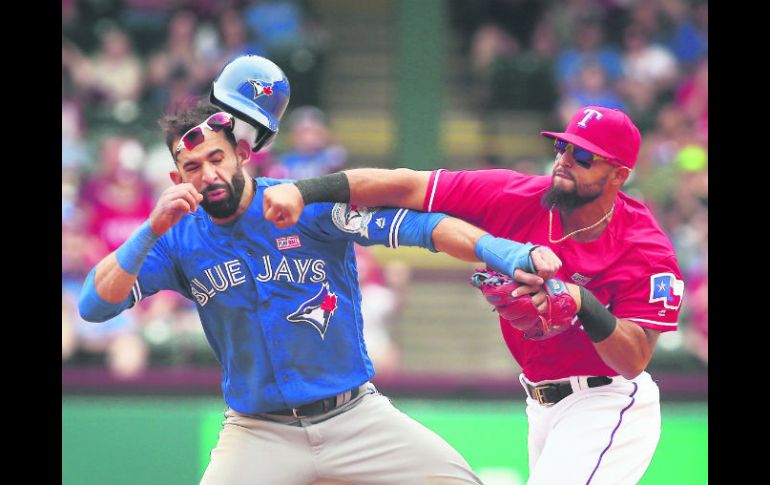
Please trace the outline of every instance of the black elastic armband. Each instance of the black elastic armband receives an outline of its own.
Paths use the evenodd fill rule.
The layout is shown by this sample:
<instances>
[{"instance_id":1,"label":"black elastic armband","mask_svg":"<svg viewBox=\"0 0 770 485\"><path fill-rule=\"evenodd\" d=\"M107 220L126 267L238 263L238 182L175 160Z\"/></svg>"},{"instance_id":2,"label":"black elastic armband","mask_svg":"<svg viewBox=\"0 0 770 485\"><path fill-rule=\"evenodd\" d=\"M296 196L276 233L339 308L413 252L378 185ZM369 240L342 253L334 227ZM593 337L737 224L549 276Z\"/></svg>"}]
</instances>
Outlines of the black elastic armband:
<instances>
[{"instance_id":1,"label":"black elastic armband","mask_svg":"<svg viewBox=\"0 0 770 485\"><path fill-rule=\"evenodd\" d=\"M311 204L317 202L344 202L346 203L350 201L350 188L348 178L343 172L339 172L305 180L300 180L295 183L303 198L305 205Z\"/></svg>"},{"instance_id":2,"label":"black elastic armband","mask_svg":"<svg viewBox=\"0 0 770 485\"><path fill-rule=\"evenodd\" d=\"M591 292L583 287L579 287L581 299L581 308L577 315L582 325L584 330L592 342L598 343L607 338L614 331L617 324L617 320L599 301Z\"/></svg>"}]
</instances>

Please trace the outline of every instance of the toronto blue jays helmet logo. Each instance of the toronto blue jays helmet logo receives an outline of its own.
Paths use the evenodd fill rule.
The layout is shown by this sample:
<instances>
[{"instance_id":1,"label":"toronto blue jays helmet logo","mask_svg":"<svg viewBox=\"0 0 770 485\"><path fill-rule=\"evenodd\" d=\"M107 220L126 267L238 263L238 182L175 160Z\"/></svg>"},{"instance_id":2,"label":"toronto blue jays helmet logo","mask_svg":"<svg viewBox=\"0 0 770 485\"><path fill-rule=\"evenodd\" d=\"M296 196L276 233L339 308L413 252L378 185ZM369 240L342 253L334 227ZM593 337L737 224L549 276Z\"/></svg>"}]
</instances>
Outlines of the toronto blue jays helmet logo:
<instances>
[{"instance_id":1,"label":"toronto blue jays helmet logo","mask_svg":"<svg viewBox=\"0 0 770 485\"><path fill-rule=\"evenodd\" d=\"M255 100L261 96L265 95L270 96L273 94L273 83L260 80L250 79L248 81L254 89L253 98Z\"/></svg>"},{"instance_id":2,"label":"toronto blue jays helmet logo","mask_svg":"<svg viewBox=\"0 0 770 485\"><path fill-rule=\"evenodd\" d=\"M329 282L324 282L321 287L320 291L310 299L302 303L296 311L286 317L289 322L296 323L307 323L313 326L319 333L323 339L328 328L329 321L337 308L337 295L329 290Z\"/></svg>"}]
</instances>

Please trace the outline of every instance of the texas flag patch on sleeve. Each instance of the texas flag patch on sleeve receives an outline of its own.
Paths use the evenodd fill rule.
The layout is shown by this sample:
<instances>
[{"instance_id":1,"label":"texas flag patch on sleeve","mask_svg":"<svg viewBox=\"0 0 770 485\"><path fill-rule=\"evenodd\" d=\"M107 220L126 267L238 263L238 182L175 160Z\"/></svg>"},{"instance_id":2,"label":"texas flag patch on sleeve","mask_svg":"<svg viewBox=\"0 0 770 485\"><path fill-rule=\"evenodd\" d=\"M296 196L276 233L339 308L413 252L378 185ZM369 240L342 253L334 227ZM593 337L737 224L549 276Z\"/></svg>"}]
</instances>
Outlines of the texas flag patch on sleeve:
<instances>
[{"instance_id":1,"label":"texas flag patch on sleeve","mask_svg":"<svg viewBox=\"0 0 770 485\"><path fill-rule=\"evenodd\" d=\"M664 307L668 309L678 309L681 304L681 300L683 295L684 283L682 280L678 280L674 274L670 273L660 273L650 276L651 285L649 302L652 303L660 301L663 302Z\"/></svg>"}]
</instances>

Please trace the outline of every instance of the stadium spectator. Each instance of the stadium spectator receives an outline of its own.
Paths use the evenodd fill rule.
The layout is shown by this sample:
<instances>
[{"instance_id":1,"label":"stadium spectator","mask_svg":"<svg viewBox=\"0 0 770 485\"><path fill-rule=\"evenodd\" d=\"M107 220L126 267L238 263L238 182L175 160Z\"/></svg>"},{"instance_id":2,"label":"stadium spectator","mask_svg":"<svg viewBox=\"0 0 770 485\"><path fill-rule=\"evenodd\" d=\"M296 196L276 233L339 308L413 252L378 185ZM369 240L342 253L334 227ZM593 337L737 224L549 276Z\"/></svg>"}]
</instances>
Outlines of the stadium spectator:
<instances>
[{"instance_id":1,"label":"stadium spectator","mask_svg":"<svg viewBox=\"0 0 770 485\"><path fill-rule=\"evenodd\" d=\"M149 355L147 346L139 333L140 329L132 311L126 312L117 318L101 326L95 326L82 320L78 310L78 297L85 277L91 266L96 255L107 254L103 245L86 231L81 219L74 217L62 223L62 364L87 365L97 365L105 367L117 378L130 379L138 376L147 368Z\"/></svg>"},{"instance_id":2,"label":"stadium spectator","mask_svg":"<svg viewBox=\"0 0 770 485\"><path fill-rule=\"evenodd\" d=\"M607 73L601 63L592 61L585 61L577 73L576 82L568 87L565 94L559 102L559 110L561 119L567 124L573 113L581 106L600 106L610 108L625 109L622 98L610 87Z\"/></svg>"},{"instance_id":3,"label":"stadium spectator","mask_svg":"<svg viewBox=\"0 0 770 485\"><path fill-rule=\"evenodd\" d=\"M608 86L613 87L615 83L622 75L622 58L616 47L604 42L604 28L597 18L589 16L584 16L579 21L576 27L575 45L567 48L559 55L556 61L556 77L564 93L576 87L581 72L585 64L600 64L606 73Z\"/></svg>"},{"instance_id":4,"label":"stadium spectator","mask_svg":"<svg viewBox=\"0 0 770 485\"><path fill-rule=\"evenodd\" d=\"M257 177L284 178L289 178L288 171L282 164L272 146L268 146L263 148L257 152L252 152L251 157L246 164L246 168L250 175Z\"/></svg>"},{"instance_id":5,"label":"stadium spectator","mask_svg":"<svg viewBox=\"0 0 770 485\"><path fill-rule=\"evenodd\" d=\"M550 16L545 16L534 28L527 48L520 51L516 40L500 28L491 25L483 26L474 38L472 57L475 67L478 93L476 97L483 103L482 107L497 110L528 110L550 112L554 106L553 100L559 96L554 79L553 66L554 59L558 52L558 39L553 28L553 23Z\"/></svg>"},{"instance_id":6,"label":"stadium spectator","mask_svg":"<svg viewBox=\"0 0 770 485\"><path fill-rule=\"evenodd\" d=\"M91 163L91 157L84 136L85 125L81 105L76 99L63 95L62 100L62 171L72 170L77 173L81 171Z\"/></svg>"},{"instance_id":7,"label":"stadium spectator","mask_svg":"<svg viewBox=\"0 0 770 485\"><path fill-rule=\"evenodd\" d=\"M249 31L243 19L242 13L234 8L229 8L224 10L220 13L218 21L219 33L221 37L216 58L213 64L215 68L211 78L213 78L229 60L243 54L265 55L265 49L256 42L252 41Z\"/></svg>"},{"instance_id":8,"label":"stadium spectator","mask_svg":"<svg viewBox=\"0 0 770 485\"><path fill-rule=\"evenodd\" d=\"M663 174L659 177L670 178L670 173L662 168L673 166L677 155L682 148L697 141L692 125L688 120L684 112L674 104L667 104L662 107L657 116L656 126L646 136L640 151L637 174L645 178L654 177L656 173ZM655 187L649 187L656 194Z\"/></svg>"},{"instance_id":9,"label":"stadium spectator","mask_svg":"<svg viewBox=\"0 0 770 485\"><path fill-rule=\"evenodd\" d=\"M334 143L327 116L320 109L310 106L303 106L293 110L285 122L288 128L291 147L289 151L278 156L287 178L300 179L318 176L338 171L345 165L347 158L346 150L341 146Z\"/></svg>"},{"instance_id":10,"label":"stadium spectator","mask_svg":"<svg viewBox=\"0 0 770 485\"><path fill-rule=\"evenodd\" d=\"M488 23L480 26L473 35L470 53L470 64L473 82L473 95L478 107L484 109L493 109L504 105L506 96L499 95L493 90L497 80L493 78L498 65L505 64L513 61L520 52L520 45L516 38L501 27L493 23Z\"/></svg>"},{"instance_id":11,"label":"stadium spectator","mask_svg":"<svg viewBox=\"0 0 770 485\"><path fill-rule=\"evenodd\" d=\"M642 131L648 129L654 124L654 118L661 100L672 97L679 73L677 60L669 50L661 45L651 43L648 36L642 28L632 24L624 31L623 75L619 84L619 91L628 101L635 120Z\"/></svg>"},{"instance_id":12,"label":"stadium spectator","mask_svg":"<svg viewBox=\"0 0 770 485\"><path fill-rule=\"evenodd\" d=\"M668 46L682 65L693 66L708 54L708 2L704 0L697 0L692 8L687 0L673 0L661 3L662 7L666 9L675 26L668 40Z\"/></svg>"},{"instance_id":13,"label":"stadium spectator","mask_svg":"<svg viewBox=\"0 0 770 485\"><path fill-rule=\"evenodd\" d=\"M664 46L651 42L648 35L638 26L633 24L625 28L623 42L623 75L625 79L653 87L655 92L668 89L677 81L678 67L678 62L671 52Z\"/></svg>"},{"instance_id":14,"label":"stadium spectator","mask_svg":"<svg viewBox=\"0 0 770 485\"><path fill-rule=\"evenodd\" d=\"M142 178L140 170L144 155L143 149L137 140L118 137L110 137L103 142L99 164L100 171L83 185L81 199L88 208L87 223L88 232L106 243L108 252L112 252L124 242L149 215L154 205L149 185Z\"/></svg>"},{"instance_id":15,"label":"stadium spectator","mask_svg":"<svg viewBox=\"0 0 770 485\"><path fill-rule=\"evenodd\" d=\"M280 66L292 83L292 102L298 106L305 105L320 105L320 92L318 80L322 69L324 53L326 49L328 35L315 19L309 9L309 3L290 0L250 0L243 10L243 18L254 40L264 51L266 56Z\"/></svg>"},{"instance_id":16,"label":"stadium spectator","mask_svg":"<svg viewBox=\"0 0 770 485\"><path fill-rule=\"evenodd\" d=\"M283 50L291 50L301 45L303 34L303 13L294 2L282 0L252 0L244 10L245 21L253 35L259 40L269 54L275 54Z\"/></svg>"},{"instance_id":17,"label":"stadium spectator","mask_svg":"<svg viewBox=\"0 0 770 485\"><path fill-rule=\"evenodd\" d=\"M641 32L652 44L662 44L667 43L667 32L673 27L672 20L662 7L660 0L639 0L632 3L629 7L629 18L628 23L641 31Z\"/></svg>"},{"instance_id":18,"label":"stadium spectator","mask_svg":"<svg viewBox=\"0 0 770 485\"><path fill-rule=\"evenodd\" d=\"M139 110L137 104L144 90L144 66L133 50L130 38L123 30L113 25L104 30L101 36L100 50L90 57L78 52L70 53L73 62L72 71L75 75L73 79L86 101L103 109L118 121L127 122L134 120L138 115Z\"/></svg>"},{"instance_id":19,"label":"stadium spectator","mask_svg":"<svg viewBox=\"0 0 770 485\"><path fill-rule=\"evenodd\" d=\"M696 135L704 145L708 145L708 58L703 58L695 67L694 71L680 86L676 94L676 103L683 111L687 117L694 125L694 130Z\"/></svg>"},{"instance_id":20,"label":"stadium spectator","mask_svg":"<svg viewBox=\"0 0 770 485\"><path fill-rule=\"evenodd\" d=\"M182 9L174 13L169 23L165 45L151 56L148 62L148 84L149 98L154 105L161 109L173 111L174 107L179 104L188 102L190 97L197 96L205 90L210 79L206 63L200 54L195 48L198 23L198 17L194 11L187 9Z\"/></svg>"},{"instance_id":21,"label":"stadium spectator","mask_svg":"<svg viewBox=\"0 0 770 485\"><path fill-rule=\"evenodd\" d=\"M560 45L569 46L573 44L578 36L581 25L585 19L592 19L598 22L604 22L606 14L606 2L601 2L594 0L566 0L564 1L551 3L548 10L553 19L555 33L558 35Z\"/></svg>"}]
</instances>

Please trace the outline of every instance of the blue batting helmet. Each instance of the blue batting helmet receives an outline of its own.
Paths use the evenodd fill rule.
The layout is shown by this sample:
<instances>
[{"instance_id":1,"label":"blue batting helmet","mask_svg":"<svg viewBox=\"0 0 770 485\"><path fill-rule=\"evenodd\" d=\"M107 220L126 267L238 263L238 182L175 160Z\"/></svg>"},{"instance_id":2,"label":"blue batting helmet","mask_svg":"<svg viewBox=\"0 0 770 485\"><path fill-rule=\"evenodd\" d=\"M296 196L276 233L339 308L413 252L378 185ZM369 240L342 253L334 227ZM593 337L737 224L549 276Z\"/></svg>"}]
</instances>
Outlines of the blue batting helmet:
<instances>
[{"instance_id":1,"label":"blue batting helmet","mask_svg":"<svg viewBox=\"0 0 770 485\"><path fill-rule=\"evenodd\" d=\"M242 55L227 63L213 82L210 97L210 102L255 127L258 133L252 150L256 151L267 143L279 130L280 120L288 104L290 96L290 87L288 79L278 66L266 58L254 55Z\"/></svg>"}]
</instances>

